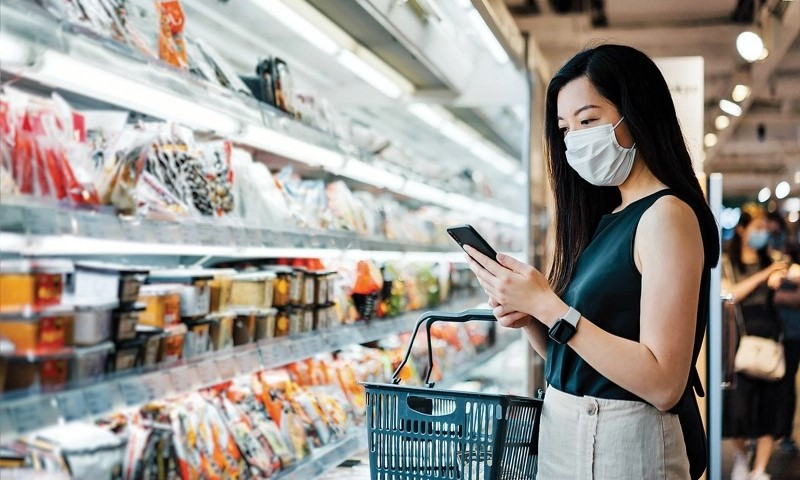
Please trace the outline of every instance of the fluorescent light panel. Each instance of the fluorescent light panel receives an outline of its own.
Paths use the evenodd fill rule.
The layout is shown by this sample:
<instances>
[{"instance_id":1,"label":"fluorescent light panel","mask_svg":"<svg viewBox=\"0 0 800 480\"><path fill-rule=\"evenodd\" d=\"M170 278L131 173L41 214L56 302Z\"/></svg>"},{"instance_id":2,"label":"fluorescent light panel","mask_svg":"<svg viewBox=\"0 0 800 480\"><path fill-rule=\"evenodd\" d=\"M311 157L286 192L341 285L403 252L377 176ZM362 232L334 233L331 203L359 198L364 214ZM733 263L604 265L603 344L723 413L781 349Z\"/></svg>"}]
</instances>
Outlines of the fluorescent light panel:
<instances>
[{"instance_id":1,"label":"fluorescent light panel","mask_svg":"<svg viewBox=\"0 0 800 480\"><path fill-rule=\"evenodd\" d=\"M408 106L408 111L432 127L437 129L447 122L444 116L443 116L432 107L421 103L415 103Z\"/></svg>"},{"instance_id":2,"label":"fluorescent light panel","mask_svg":"<svg viewBox=\"0 0 800 480\"><path fill-rule=\"evenodd\" d=\"M203 130L211 130L223 135L232 135L240 130L240 123L224 113L206 107L167 91L116 74L109 70L91 65L54 51L48 50L42 54L42 64L39 70L26 70L25 76L45 83L76 92L135 111L165 119L170 119L182 124Z\"/></svg>"},{"instance_id":3,"label":"fluorescent light panel","mask_svg":"<svg viewBox=\"0 0 800 480\"><path fill-rule=\"evenodd\" d=\"M342 167L345 160L343 154L317 146L260 126L248 126L244 134L238 137L237 141L241 143L313 166L320 166L327 169L334 170Z\"/></svg>"},{"instance_id":4,"label":"fluorescent light panel","mask_svg":"<svg viewBox=\"0 0 800 480\"><path fill-rule=\"evenodd\" d=\"M366 62L354 53L347 50L342 50L337 58L338 62L346 67L362 79L390 98L399 98L403 93L402 88L393 81Z\"/></svg>"},{"instance_id":5,"label":"fluorescent light panel","mask_svg":"<svg viewBox=\"0 0 800 480\"><path fill-rule=\"evenodd\" d=\"M402 187L406 180L401 176L353 158L349 158L340 173L342 175L372 185L388 189L394 191L399 191Z\"/></svg>"},{"instance_id":6,"label":"fluorescent light panel","mask_svg":"<svg viewBox=\"0 0 800 480\"><path fill-rule=\"evenodd\" d=\"M293 10L279 0L253 0L251 3L259 8L323 52L329 55L335 55L340 49L339 45L324 32Z\"/></svg>"},{"instance_id":7,"label":"fluorescent light panel","mask_svg":"<svg viewBox=\"0 0 800 480\"><path fill-rule=\"evenodd\" d=\"M492 31L483 19L478 11L473 8L469 11L467 15L474 28L489 51L498 63L503 64L507 63L509 60L509 56Z\"/></svg>"}]
</instances>

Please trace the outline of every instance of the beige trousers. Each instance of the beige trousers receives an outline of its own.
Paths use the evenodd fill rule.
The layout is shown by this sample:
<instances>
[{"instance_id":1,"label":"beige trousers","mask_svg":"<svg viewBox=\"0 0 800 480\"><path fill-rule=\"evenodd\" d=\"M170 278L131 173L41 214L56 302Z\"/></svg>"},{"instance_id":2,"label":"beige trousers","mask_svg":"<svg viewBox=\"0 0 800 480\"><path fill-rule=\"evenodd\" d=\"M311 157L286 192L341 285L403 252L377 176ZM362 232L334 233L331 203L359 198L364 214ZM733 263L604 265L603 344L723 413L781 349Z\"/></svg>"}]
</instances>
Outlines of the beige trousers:
<instances>
[{"instance_id":1,"label":"beige trousers","mask_svg":"<svg viewBox=\"0 0 800 480\"><path fill-rule=\"evenodd\" d=\"M611 400L592 397L579 397L570 395L550 387L546 391L540 426L538 468L537 480L582 480L586 479L609 480L619 479L644 480L654 479L679 480L689 479L689 464L678 415L662 412L647 403L633 401Z\"/></svg>"}]
</instances>

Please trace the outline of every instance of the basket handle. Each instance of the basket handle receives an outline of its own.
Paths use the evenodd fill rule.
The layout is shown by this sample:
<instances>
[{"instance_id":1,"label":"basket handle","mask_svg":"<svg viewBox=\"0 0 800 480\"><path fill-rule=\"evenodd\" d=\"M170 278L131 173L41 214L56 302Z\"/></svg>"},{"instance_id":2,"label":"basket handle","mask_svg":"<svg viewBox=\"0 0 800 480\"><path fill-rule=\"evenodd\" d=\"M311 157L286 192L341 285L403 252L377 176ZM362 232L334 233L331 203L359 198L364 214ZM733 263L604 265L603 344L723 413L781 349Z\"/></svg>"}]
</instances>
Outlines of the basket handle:
<instances>
[{"instance_id":1,"label":"basket handle","mask_svg":"<svg viewBox=\"0 0 800 480\"><path fill-rule=\"evenodd\" d=\"M458 312L452 312L432 311L424 313L417 321L405 355L402 361L392 375L392 384L399 384L400 380L399 375L401 371L406 364L410 356L412 347L420 327L424 322L426 325L428 352L428 369L425 380L426 387L433 388L434 384L430 382L430 378L433 368L433 358L430 331L432 324L439 321L464 323L470 321L497 321L491 309L469 309Z\"/></svg>"}]
</instances>

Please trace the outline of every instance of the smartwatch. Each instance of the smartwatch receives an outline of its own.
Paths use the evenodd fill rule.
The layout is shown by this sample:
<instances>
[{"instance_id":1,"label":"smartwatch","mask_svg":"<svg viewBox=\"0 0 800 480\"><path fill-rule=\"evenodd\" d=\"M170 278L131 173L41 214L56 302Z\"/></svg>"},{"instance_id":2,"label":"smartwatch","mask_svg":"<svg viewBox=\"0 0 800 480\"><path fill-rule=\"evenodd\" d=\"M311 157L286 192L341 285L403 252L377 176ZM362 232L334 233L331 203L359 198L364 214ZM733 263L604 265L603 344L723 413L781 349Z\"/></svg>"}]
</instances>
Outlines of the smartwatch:
<instances>
[{"instance_id":1,"label":"smartwatch","mask_svg":"<svg viewBox=\"0 0 800 480\"><path fill-rule=\"evenodd\" d=\"M566 344L576 332L578 323L582 315L578 311L571 307L570 306L568 312L561 318L550 328L548 333L549 337L559 344Z\"/></svg>"}]
</instances>

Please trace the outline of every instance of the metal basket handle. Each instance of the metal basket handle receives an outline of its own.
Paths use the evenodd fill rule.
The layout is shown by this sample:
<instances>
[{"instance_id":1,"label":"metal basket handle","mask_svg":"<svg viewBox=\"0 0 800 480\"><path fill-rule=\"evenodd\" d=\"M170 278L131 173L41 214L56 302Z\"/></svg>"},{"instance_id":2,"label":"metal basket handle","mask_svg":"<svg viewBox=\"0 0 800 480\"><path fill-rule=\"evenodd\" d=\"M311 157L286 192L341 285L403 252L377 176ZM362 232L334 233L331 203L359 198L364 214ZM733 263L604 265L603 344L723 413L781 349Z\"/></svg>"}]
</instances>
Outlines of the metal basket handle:
<instances>
[{"instance_id":1,"label":"metal basket handle","mask_svg":"<svg viewBox=\"0 0 800 480\"><path fill-rule=\"evenodd\" d=\"M420 327L424 322L426 326L428 349L428 369L425 380L426 387L433 388L434 384L430 382L430 378L433 368L433 358L430 331L432 324L440 321L464 323L470 321L497 321L491 309L469 309L458 312L449 312L433 311L424 313L417 321L404 358L392 375L392 384L399 384L400 380L399 375L401 371L406 364L410 356L412 347Z\"/></svg>"}]
</instances>

